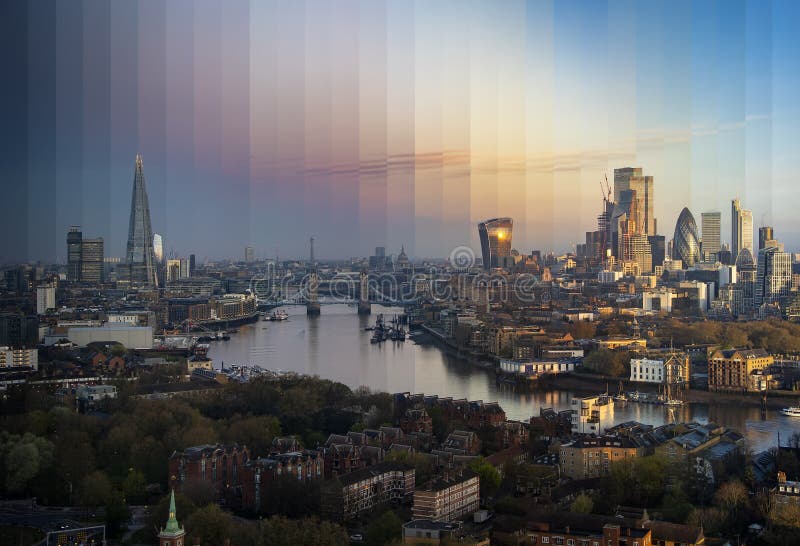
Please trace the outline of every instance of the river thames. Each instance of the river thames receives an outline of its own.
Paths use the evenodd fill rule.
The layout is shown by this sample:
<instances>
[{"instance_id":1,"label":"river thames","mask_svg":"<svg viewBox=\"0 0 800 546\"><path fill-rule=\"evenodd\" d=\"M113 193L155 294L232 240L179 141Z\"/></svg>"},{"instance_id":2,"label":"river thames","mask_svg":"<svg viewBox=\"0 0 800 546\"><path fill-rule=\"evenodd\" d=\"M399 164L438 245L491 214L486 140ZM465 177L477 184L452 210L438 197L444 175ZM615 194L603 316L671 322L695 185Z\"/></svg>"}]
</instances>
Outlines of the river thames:
<instances>
[{"instance_id":1,"label":"river thames","mask_svg":"<svg viewBox=\"0 0 800 546\"><path fill-rule=\"evenodd\" d=\"M291 316L283 322L262 321L243 326L227 341L213 343L209 352L215 366L241 364L257 365L266 369L298 372L338 381L353 388L364 385L376 391L436 394L440 396L499 402L510 419L527 420L542 408L569 409L573 393L553 390L522 393L505 384L498 384L493 370L482 368L443 351L424 332L414 335L404 342L370 343L371 333L364 328L373 325L378 312L388 320L403 309L373 305L371 316L358 316L354 307L343 304L323 305L320 317L307 317L303 306L282 307ZM744 434L755 453L776 445L779 432L784 443L795 432L800 432L800 419L787 417L774 410L761 411L760 407L731 404L694 403L671 410L663 406L631 403L624 407L614 407L613 417L602 424L606 426L631 420L657 426L672 421L714 422L734 428ZM598 385L597 393L605 391L605 383Z\"/></svg>"}]
</instances>

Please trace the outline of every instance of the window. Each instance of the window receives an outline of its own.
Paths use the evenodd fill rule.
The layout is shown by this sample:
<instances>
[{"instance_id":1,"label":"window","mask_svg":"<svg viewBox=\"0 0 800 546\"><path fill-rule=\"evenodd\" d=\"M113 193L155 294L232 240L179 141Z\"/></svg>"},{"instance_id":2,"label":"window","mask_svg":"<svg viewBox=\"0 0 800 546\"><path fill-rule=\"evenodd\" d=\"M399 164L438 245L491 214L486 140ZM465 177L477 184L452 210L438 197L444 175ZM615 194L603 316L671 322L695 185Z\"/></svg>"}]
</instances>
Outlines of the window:
<instances>
[{"instance_id":1,"label":"window","mask_svg":"<svg viewBox=\"0 0 800 546\"><path fill-rule=\"evenodd\" d=\"M543 536L542 539L542 544L549 544L550 540L549 537L545 536Z\"/></svg>"},{"instance_id":2,"label":"window","mask_svg":"<svg viewBox=\"0 0 800 546\"><path fill-rule=\"evenodd\" d=\"M567 539L567 546L575 546L575 540L573 539ZM639 546L635 544L634 546Z\"/></svg>"}]
</instances>

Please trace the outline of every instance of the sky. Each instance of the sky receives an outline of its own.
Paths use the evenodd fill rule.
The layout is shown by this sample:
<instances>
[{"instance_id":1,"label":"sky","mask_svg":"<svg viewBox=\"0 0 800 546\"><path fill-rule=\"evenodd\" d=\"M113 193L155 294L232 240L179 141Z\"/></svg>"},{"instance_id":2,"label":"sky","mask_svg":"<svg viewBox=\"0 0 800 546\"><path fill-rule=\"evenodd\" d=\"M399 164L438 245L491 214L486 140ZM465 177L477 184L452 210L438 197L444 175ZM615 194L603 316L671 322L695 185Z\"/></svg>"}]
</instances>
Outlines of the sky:
<instances>
[{"instance_id":1,"label":"sky","mask_svg":"<svg viewBox=\"0 0 800 546\"><path fill-rule=\"evenodd\" d=\"M477 222L508 215L515 220L513 246L521 252L573 250L595 226L602 199L601 181L616 168L636 165L655 178L654 198L658 232L671 239L680 209L688 205L699 224L701 211L722 211L722 242L730 241L730 201L737 196L753 213L755 226L774 225L776 236L792 250L800 250L800 225L794 210L800 201L800 32L800 3L792 0L544 1L259 0L19 1L0 2L0 69L5 76L0 95L0 179L3 196L1 261L66 261L67 227L80 224L86 237L104 237L107 256L124 257L136 153L142 153L154 231L163 237L165 255L243 259L244 246L254 246L257 257L305 258L312 235L317 258L328 259L368 255L379 245L396 254L403 245L411 258L445 257L458 245L478 249Z\"/></svg>"}]
</instances>

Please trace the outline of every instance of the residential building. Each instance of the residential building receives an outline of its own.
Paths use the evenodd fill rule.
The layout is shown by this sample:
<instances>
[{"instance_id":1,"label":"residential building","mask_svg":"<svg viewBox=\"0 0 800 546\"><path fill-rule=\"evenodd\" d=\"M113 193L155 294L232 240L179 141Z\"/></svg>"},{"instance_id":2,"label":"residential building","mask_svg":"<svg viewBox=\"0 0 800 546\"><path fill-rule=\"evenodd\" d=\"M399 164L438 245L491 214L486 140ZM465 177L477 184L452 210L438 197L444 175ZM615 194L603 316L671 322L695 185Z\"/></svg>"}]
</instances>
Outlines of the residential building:
<instances>
[{"instance_id":1,"label":"residential building","mask_svg":"<svg viewBox=\"0 0 800 546\"><path fill-rule=\"evenodd\" d=\"M576 525L559 525L553 521L537 521L529 523L527 535L531 544L539 545L594 546L652 546L652 540L651 531L632 524L614 523L596 523L590 516Z\"/></svg>"},{"instance_id":2,"label":"residential building","mask_svg":"<svg viewBox=\"0 0 800 546\"><path fill-rule=\"evenodd\" d=\"M241 505L243 509L259 512L262 508L265 495L269 494L270 482L287 477L302 482L307 482L324 479L324 460L322 452L317 450L305 450L285 453L274 453L267 457L252 459L244 463L240 470L242 489Z\"/></svg>"},{"instance_id":3,"label":"residential building","mask_svg":"<svg viewBox=\"0 0 800 546\"><path fill-rule=\"evenodd\" d=\"M425 546L456 543L467 546L489 546L490 540L488 536L467 536L461 521L446 522L427 519L416 519L403 524L403 531L402 544Z\"/></svg>"},{"instance_id":4,"label":"residential building","mask_svg":"<svg viewBox=\"0 0 800 546\"><path fill-rule=\"evenodd\" d=\"M708 385L709 391L733 392L754 392L758 390L753 383L755 372L764 370L774 363L774 358L763 349L721 349L713 352L708 359Z\"/></svg>"},{"instance_id":5,"label":"residential building","mask_svg":"<svg viewBox=\"0 0 800 546\"><path fill-rule=\"evenodd\" d=\"M571 400L571 414L572 432L576 434L582 434L586 433L599 434L602 430L603 426L613 420L614 405L612 399L606 395L592 396L580 398L574 396Z\"/></svg>"},{"instance_id":6,"label":"residential building","mask_svg":"<svg viewBox=\"0 0 800 546\"><path fill-rule=\"evenodd\" d=\"M500 370L505 373L524 376L530 378L534 378L541 375L550 374L554 375L574 372L577 361L570 359L553 360L515 359L500 359Z\"/></svg>"},{"instance_id":7,"label":"residential building","mask_svg":"<svg viewBox=\"0 0 800 546\"><path fill-rule=\"evenodd\" d=\"M622 436L610 436L592 437L586 436L562 445L559 454L559 464L562 476L578 480L582 479L602 477L608 474L611 463L638 457L643 454L640 447L630 439Z\"/></svg>"},{"instance_id":8,"label":"residential building","mask_svg":"<svg viewBox=\"0 0 800 546\"><path fill-rule=\"evenodd\" d=\"M786 472L779 471L777 477L777 485L770 490L770 497L775 505L779 505L794 504L800 506L800 482L787 480Z\"/></svg>"},{"instance_id":9,"label":"residential building","mask_svg":"<svg viewBox=\"0 0 800 546\"><path fill-rule=\"evenodd\" d=\"M0 346L8 346L14 348L32 348L37 346L40 340L39 335L39 321L37 316L33 315L27 315L20 313L8 313L0 315Z\"/></svg>"},{"instance_id":10,"label":"residential building","mask_svg":"<svg viewBox=\"0 0 800 546\"><path fill-rule=\"evenodd\" d=\"M4 371L8 371L13 368L30 368L35 371L38 370L38 349L13 349L7 346L0 346L0 370Z\"/></svg>"},{"instance_id":11,"label":"residential building","mask_svg":"<svg viewBox=\"0 0 800 546\"><path fill-rule=\"evenodd\" d=\"M348 521L364 513L391 502L405 502L414 495L415 473L414 465L390 462L384 462L379 464L342 475L323 484L321 507L322 511L327 517L339 521Z\"/></svg>"},{"instance_id":12,"label":"residential building","mask_svg":"<svg viewBox=\"0 0 800 546\"><path fill-rule=\"evenodd\" d=\"M631 359L630 364L631 370L630 381L677 385L688 384L690 375L690 360L688 355L684 353L675 352L654 357L640 358Z\"/></svg>"},{"instance_id":13,"label":"residential building","mask_svg":"<svg viewBox=\"0 0 800 546\"><path fill-rule=\"evenodd\" d=\"M688 423L675 427L674 437L655 447L656 454L662 455L672 464L688 464L698 475L702 475L713 482L717 473L722 465L736 455L742 453L745 447L744 437L739 433L714 423L710 423L703 425L696 423Z\"/></svg>"},{"instance_id":14,"label":"residential building","mask_svg":"<svg viewBox=\"0 0 800 546\"><path fill-rule=\"evenodd\" d=\"M79 411L86 411L94 408L100 402L107 399L115 399L117 396L117 388L113 385L79 385L76 390L76 401Z\"/></svg>"},{"instance_id":15,"label":"residential building","mask_svg":"<svg viewBox=\"0 0 800 546\"><path fill-rule=\"evenodd\" d=\"M435 479L424 486L416 489L413 495L412 518L417 519L429 519L446 522L455 520L478 510L480 503L480 480L477 474L469 470L462 470L455 473L445 473L444 477Z\"/></svg>"},{"instance_id":16,"label":"residential building","mask_svg":"<svg viewBox=\"0 0 800 546\"><path fill-rule=\"evenodd\" d=\"M56 308L56 286L52 283L46 283L37 287L37 315L45 315L47 312Z\"/></svg>"}]
</instances>

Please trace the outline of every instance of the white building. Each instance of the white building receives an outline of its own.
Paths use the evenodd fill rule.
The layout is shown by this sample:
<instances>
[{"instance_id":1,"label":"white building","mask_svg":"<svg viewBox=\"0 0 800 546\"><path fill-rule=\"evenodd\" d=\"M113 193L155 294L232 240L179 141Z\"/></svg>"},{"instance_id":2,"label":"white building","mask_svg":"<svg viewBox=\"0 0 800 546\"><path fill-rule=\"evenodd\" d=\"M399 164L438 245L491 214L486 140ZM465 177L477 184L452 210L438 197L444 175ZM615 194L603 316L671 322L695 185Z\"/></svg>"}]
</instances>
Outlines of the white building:
<instances>
[{"instance_id":1,"label":"white building","mask_svg":"<svg viewBox=\"0 0 800 546\"><path fill-rule=\"evenodd\" d=\"M501 371L505 373L529 376L534 376L544 374L556 374L573 372L575 368L575 361L569 360L533 360L511 359L501 359L500 364Z\"/></svg>"},{"instance_id":2,"label":"white building","mask_svg":"<svg viewBox=\"0 0 800 546\"><path fill-rule=\"evenodd\" d=\"M604 429L613 425L614 409L614 404L612 399L607 396L603 395L601 396L593 396L581 398L572 398L571 403L571 416L572 432L575 433L601 434Z\"/></svg>"},{"instance_id":3,"label":"white building","mask_svg":"<svg viewBox=\"0 0 800 546\"><path fill-rule=\"evenodd\" d=\"M621 271L610 271L605 270L598 272L598 281L602 284L611 284L616 282L622 278L623 274Z\"/></svg>"},{"instance_id":4,"label":"white building","mask_svg":"<svg viewBox=\"0 0 800 546\"><path fill-rule=\"evenodd\" d=\"M660 360L644 358L638 359L631 359L630 364L631 370L630 381L654 383L664 383L665 369L664 362Z\"/></svg>"},{"instance_id":5,"label":"white building","mask_svg":"<svg viewBox=\"0 0 800 546\"><path fill-rule=\"evenodd\" d=\"M672 306L675 295L671 289L665 288L657 290L647 290L642 293L642 309L646 311L654 311L652 312L663 311L669 313L672 311Z\"/></svg>"},{"instance_id":6,"label":"white building","mask_svg":"<svg viewBox=\"0 0 800 546\"><path fill-rule=\"evenodd\" d=\"M99 327L72 327L68 329L67 339L80 347L84 347L93 342L114 342L119 343L127 348L136 349L151 349L153 346L153 327L140 327L130 326L126 324L119 324L117 325L107 325Z\"/></svg>"},{"instance_id":7,"label":"white building","mask_svg":"<svg viewBox=\"0 0 800 546\"><path fill-rule=\"evenodd\" d=\"M3 345L0 349L0 370L9 371L9 368L26 367L31 367L34 371L38 369L38 349L13 349Z\"/></svg>"},{"instance_id":8,"label":"white building","mask_svg":"<svg viewBox=\"0 0 800 546\"><path fill-rule=\"evenodd\" d=\"M56 287L52 284L48 284L37 287L37 314L42 315L46 314L48 311L56 308Z\"/></svg>"}]
</instances>

